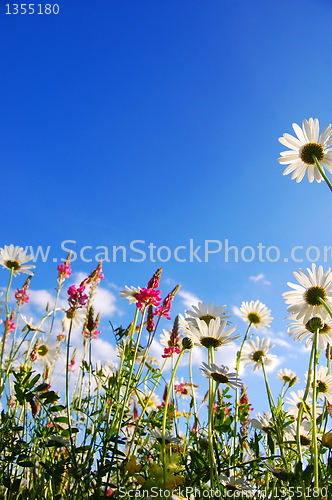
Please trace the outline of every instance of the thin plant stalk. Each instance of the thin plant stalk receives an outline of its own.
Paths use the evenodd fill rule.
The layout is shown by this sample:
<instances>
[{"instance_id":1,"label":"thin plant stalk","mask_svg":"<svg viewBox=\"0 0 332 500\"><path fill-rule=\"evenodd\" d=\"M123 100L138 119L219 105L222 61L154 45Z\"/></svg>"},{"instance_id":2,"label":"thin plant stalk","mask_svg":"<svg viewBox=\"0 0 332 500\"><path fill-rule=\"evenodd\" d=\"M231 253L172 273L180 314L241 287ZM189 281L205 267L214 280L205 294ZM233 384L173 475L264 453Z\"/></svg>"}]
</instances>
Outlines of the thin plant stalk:
<instances>
[{"instance_id":1,"label":"thin plant stalk","mask_svg":"<svg viewBox=\"0 0 332 500\"><path fill-rule=\"evenodd\" d=\"M330 190L332 191L332 185L329 179L326 175L324 171L324 170L321 165L317 159L316 155L312 154L312 157L315 162L316 165L320 173L326 182Z\"/></svg>"},{"instance_id":2,"label":"thin plant stalk","mask_svg":"<svg viewBox=\"0 0 332 500\"><path fill-rule=\"evenodd\" d=\"M162 451L161 455L163 467L163 473L164 487L166 490L167 478L167 471L166 450L166 444L165 440L166 430L166 425L168 410L170 399L172 392L170 388L174 386L174 382L175 376L177 370L181 359L186 349L182 349L178 356L172 373L167 392L166 396L163 416L162 427L162 438L161 451Z\"/></svg>"},{"instance_id":3,"label":"thin plant stalk","mask_svg":"<svg viewBox=\"0 0 332 500\"><path fill-rule=\"evenodd\" d=\"M317 432L317 420L316 422L317 414L317 364L318 360L317 353L317 347L319 330L317 327L315 330L313 352L314 350L313 367L313 397L312 420L312 425L313 433L312 446L313 450L314 468L315 488L318 492L319 484L319 468L318 459Z\"/></svg>"}]
</instances>

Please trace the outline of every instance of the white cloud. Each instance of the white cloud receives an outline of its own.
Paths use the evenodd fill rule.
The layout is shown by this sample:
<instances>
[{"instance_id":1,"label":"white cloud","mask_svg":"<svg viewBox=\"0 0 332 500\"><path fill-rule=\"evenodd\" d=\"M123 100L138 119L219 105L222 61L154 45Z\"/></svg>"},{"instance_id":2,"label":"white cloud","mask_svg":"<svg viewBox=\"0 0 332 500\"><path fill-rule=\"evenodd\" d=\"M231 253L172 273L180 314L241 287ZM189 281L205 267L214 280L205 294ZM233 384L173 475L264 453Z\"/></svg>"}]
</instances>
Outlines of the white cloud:
<instances>
[{"instance_id":1,"label":"white cloud","mask_svg":"<svg viewBox=\"0 0 332 500\"><path fill-rule=\"evenodd\" d=\"M239 307L235 306L233 306L232 309L233 314L236 316L241 317L241 312Z\"/></svg>"},{"instance_id":2,"label":"white cloud","mask_svg":"<svg viewBox=\"0 0 332 500\"><path fill-rule=\"evenodd\" d=\"M180 296L182 298L182 302L184 306L190 308L194 305L197 306L197 305L200 300L196 295L188 291L186 291L182 289L181 288L177 295Z\"/></svg>"},{"instance_id":3,"label":"white cloud","mask_svg":"<svg viewBox=\"0 0 332 500\"><path fill-rule=\"evenodd\" d=\"M114 294L105 288L99 286L93 300L94 306L96 311L100 312L102 317L105 315L112 316L116 313L119 315L123 315L125 311L121 311L116 305L117 298Z\"/></svg>"},{"instance_id":4,"label":"white cloud","mask_svg":"<svg viewBox=\"0 0 332 500\"><path fill-rule=\"evenodd\" d=\"M49 303L49 311L54 306L55 296L46 290L37 290L29 289L28 294L30 295L30 299L29 304L35 306L38 311L45 311L46 304ZM60 298L58 301L57 307L63 308L67 308L68 304L66 300Z\"/></svg>"},{"instance_id":5,"label":"white cloud","mask_svg":"<svg viewBox=\"0 0 332 500\"><path fill-rule=\"evenodd\" d=\"M257 274L259 275L254 276L250 276L249 278L251 281L256 282L260 281L265 285L271 285L271 282L270 282L265 279L265 275L262 273Z\"/></svg>"}]
</instances>

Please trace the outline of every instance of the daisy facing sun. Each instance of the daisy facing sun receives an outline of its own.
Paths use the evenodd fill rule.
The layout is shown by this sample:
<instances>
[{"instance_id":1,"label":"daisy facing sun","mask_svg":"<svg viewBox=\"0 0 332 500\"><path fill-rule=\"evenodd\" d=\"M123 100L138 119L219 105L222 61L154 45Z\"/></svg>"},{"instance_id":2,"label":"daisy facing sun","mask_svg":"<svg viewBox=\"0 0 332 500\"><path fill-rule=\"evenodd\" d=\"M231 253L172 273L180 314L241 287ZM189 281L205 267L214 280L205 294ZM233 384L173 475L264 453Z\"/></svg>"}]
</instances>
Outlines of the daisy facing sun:
<instances>
[{"instance_id":1,"label":"daisy facing sun","mask_svg":"<svg viewBox=\"0 0 332 500\"><path fill-rule=\"evenodd\" d=\"M306 174L310 183L316 180L319 184L323 179L327 180L323 168L324 167L332 174L332 150L328 148L332 147L332 125L329 124L319 136L319 120L311 118L308 120L303 120L301 128L297 123L293 123L293 129L297 137L291 135L286 133L278 141L289 149L289 151L280 152L281 156L278 160L280 164L288 165L284 171L284 175L292 174L291 178L296 180L297 183L301 182Z\"/></svg>"}]
</instances>

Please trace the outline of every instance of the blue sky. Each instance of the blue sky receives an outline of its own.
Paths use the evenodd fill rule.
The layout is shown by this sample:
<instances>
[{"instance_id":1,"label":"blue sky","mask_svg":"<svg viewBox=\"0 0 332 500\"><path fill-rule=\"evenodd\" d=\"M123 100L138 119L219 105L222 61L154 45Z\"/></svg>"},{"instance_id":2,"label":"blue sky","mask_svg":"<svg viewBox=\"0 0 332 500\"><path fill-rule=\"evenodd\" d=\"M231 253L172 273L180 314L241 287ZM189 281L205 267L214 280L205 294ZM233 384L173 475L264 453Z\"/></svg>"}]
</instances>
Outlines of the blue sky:
<instances>
[{"instance_id":1,"label":"blue sky","mask_svg":"<svg viewBox=\"0 0 332 500\"><path fill-rule=\"evenodd\" d=\"M115 325L131 321L131 311L117 293L126 285L144 286L157 267L164 266L162 285L165 295L176 283L182 283L182 295L175 300L173 316L188 308L188 302L198 299L229 307L230 312L244 301L261 299L271 309L274 320L269 336L280 341L274 352L283 357L280 366L305 372L308 356L287 337L285 305L281 293L287 291L287 281L293 281L292 272L312 265L305 255L305 248L331 246L330 213L330 193L325 185L303 181L299 184L282 175L283 169L276 160L284 148L276 140L285 132L292 133L291 123L318 117L322 128L331 122L332 44L331 26L332 6L329 0L262 1L258 0L98 0L61 2L59 15L7 15L4 1L0 3L1 76L1 166L5 182L2 189L2 244L50 248L48 262L38 261L32 285L37 312L44 292L53 293L57 261L67 254L60 246L66 239L73 242L65 245L76 252L86 245L85 257L94 259L98 246L126 246L128 262L105 262L104 301L105 325L110 318ZM148 244L168 247L172 254L168 262L130 262L130 257L138 259L142 254L130 253L130 241L141 240L135 245L148 253ZM249 245L257 250L252 262L225 262L225 240L241 249ZM189 261L190 239L195 248L208 240L220 241L224 247L205 262L202 248L198 254L202 260ZM278 247L282 255L278 262L259 261L257 245ZM89 273L96 264L78 258L73 267L77 273ZM293 246L304 246L297 255L304 262L292 263L289 256ZM246 369L246 384L254 387L258 377ZM176 262L174 248L185 246L178 255L187 262ZM235 315L239 333L244 333L244 323ZM331 266L331 253L328 262L316 261L326 267ZM105 343L110 338L106 327L103 332ZM2 287L8 278L4 269ZM16 278L15 287L24 281ZM210 243L212 251L219 243Z\"/></svg>"}]
</instances>

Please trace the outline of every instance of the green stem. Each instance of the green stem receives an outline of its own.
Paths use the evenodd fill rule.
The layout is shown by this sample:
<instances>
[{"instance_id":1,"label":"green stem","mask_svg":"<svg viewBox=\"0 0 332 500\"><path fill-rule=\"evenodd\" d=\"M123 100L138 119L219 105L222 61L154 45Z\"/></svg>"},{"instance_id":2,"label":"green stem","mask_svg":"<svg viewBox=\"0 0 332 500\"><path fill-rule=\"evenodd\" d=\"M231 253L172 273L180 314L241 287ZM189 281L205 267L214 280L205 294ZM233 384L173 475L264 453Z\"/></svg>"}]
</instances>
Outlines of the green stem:
<instances>
[{"instance_id":1,"label":"green stem","mask_svg":"<svg viewBox=\"0 0 332 500\"><path fill-rule=\"evenodd\" d=\"M318 297L318 299L327 311L329 314L332 319L332 311L331 309L325 301L320 297Z\"/></svg>"},{"instance_id":2,"label":"green stem","mask_svg":"<svg viewBox=\"0 0 332 500\"><path fill-rule=\"evenodd\" d=\"M214 381L212 377L209 380L209 400L208 423L208 440L209 444L210 476L210 480L211 488L214 489L215 473L215 462L213 442L213 411L215 395L214 390ZM208 364L214 363L214 349L211 345L208 349Z\"/></svg>"},{"instance_id":3,"label":"green stem","mask_svg":"<svg viewBox=\"0 0 332 500\"><path fill-rule=\"evenodd\" d=\"M69 392L70 394L69 387L69 373L70 351L70 342L72 327L72 320L71 318L69 329L67 341L66 365L66 378L65 382L66 386L66 406L68 422L69 440L70 438L71 453L73 457L75 466L77 465L76 461L76 457L74 449L74 444L72 431L71 416L70 401Z\"/></svg>"},{"instance_id":4,"label":"green stem","mask_svg":"<svg viewBox=\"0 0 332 500\"><path fill-rule=\"evenodd\" d=\"M196 429L196 424L198 419L197 410L197 406L195 390L193 382L193 351L191 348L190 352L189 367L189 378L191 386L192 394L192 399L194 411L194 425Z\"/></svg>"},{"instance_id":5,"label":"green stem","mask_svg":"<svg viewBox=\"0 0 332 500\"><path fill-rule=\"evenodd\" d=\"M317 434L317 424L316 420L317 416L317 360L318 362L317 355L317 345L319 330L315 328L313 351L314 349L313 370L313 408L312 415L313 437L312 444L313 450L314 466L315 488L318 492L319 484L319 470L318 457Z\"/></svg>"},{"instance_id":6,"label":"green stem","mask_svg":"<svg viewBox=\"0 0 332 500\"><path fill-rule=\"evenodd\" d=\"M0 391L0 396L1 396L5 386L6 381L6 377L2 377L3 373L2 368L3 370L3 360L4 356L6 339L7 335L7 326L5 326L3 336L1 348L0 363L1 382ZM5 303L6 313L6 318L8 321L10 314L8 305L9 293L11 286L14 268L12 268L10 272L10 274L5 297L6 305Z\"/></svg>"},{"instance_id":7,"label":"green stem","mask_svg":"<svg viewBox=\"0 0 332 500\"><path fill-rule=\"evenodd\" d=\"M309 365L308 371L307 382L303 398L300 404L297 419L297 432L296 437L297 445L300 461L302 463L303 463L302 454L302 450L300 436L300 427L301 425L304 408L305 403L309 393L311 383L312 369L313 362L315 353L314 344L313 342L310 356Z\"/></svg>"},{"instance_id":8,"label":"green stem","mask_svg":"<svg viewBox=\"0 0 332 500\"><path fill-rule=\"evenodd\" d=\"M238 388L236 385L235 394L235 408L234 423L233 446L233 450L234 464L236 460L236 442L237 434L238 416L239 418L238 411L238 405L239 401L238 392ZM252 323L250 322L247 329L240 347L239 351L237 352L236 359L236 375L240 374L239 373L241 358L242 353L244 345L248 337Z\"/></svg>"},{"instance_id":9,"label":"green stem","mask_svg":"<svg viewBox=\"0 0 332 500\"><path fill-rule=\"evenodd\" d=\"M315 162L316 165L320 173L326 182L331 191L332 191L332 185L330 181L326 175L321 165L314 154L312 154L312 157Z\"/></svg>"},{"instance_id":10,"label":"green stem","mask_svg":"<svg viewBox=\"0 0 332 500\"><path fill-rule=\"evenodd\" d=\"M162 427L162 446L161 444L162 452L163 475L164 483L164 487L166 490L167 478L167 472L166 449L166 441L165 443L166 425L167 417L170 398L172 392L171 389L174 385L175 375L181 359L186 349L182 349L178 357L173 370L172 373L167 392L166 397L163 416Z\"/></svg>"}]
</instances>

